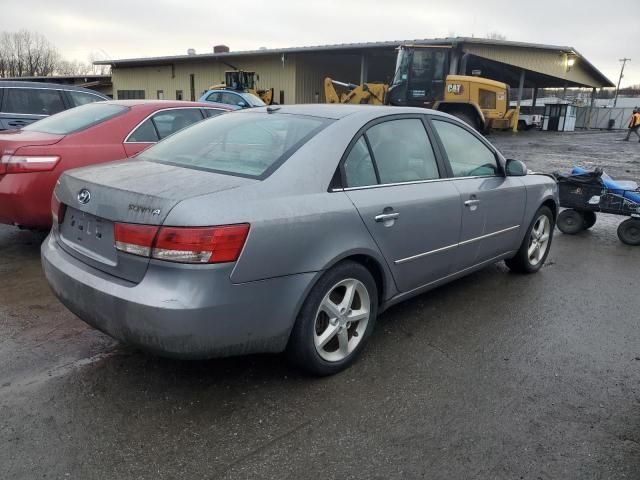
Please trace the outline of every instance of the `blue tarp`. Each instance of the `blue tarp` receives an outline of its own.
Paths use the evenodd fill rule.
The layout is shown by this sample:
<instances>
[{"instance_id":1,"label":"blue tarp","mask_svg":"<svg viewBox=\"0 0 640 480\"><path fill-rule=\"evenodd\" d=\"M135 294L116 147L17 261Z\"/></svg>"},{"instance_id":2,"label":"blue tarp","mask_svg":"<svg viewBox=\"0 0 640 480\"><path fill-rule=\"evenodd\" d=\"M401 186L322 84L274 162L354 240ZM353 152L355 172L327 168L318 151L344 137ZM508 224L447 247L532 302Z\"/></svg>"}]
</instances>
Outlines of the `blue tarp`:
<instances>
[{"instance_id":1,"label":"blue tarp","mask_svg":"<svg viewBox=\"0 0 640 480\"><path fill-rule=\"evenodd\" d=\"M622 197L631 201L637 204L640 204L640 193L636 191L626 189L621 185L607 175L603 173L601 177L603 184L607 190L611 193L622 196ZM574 167L571 172L571 175L578 175L587 173L591 173L589 171L580 167Z\"/></svg>"}]
</instances>

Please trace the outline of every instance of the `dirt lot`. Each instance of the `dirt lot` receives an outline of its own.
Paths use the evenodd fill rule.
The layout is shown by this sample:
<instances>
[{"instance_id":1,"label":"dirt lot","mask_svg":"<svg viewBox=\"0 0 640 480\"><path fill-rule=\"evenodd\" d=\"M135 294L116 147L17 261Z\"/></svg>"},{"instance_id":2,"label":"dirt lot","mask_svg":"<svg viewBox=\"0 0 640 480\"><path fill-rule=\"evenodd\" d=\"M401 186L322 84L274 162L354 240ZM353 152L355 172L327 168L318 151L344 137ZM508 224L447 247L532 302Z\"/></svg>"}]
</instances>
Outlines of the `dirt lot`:
<instances>
[{"instance_id":1,"label":"dirt lot","mask_svg":"<svg viewBox=\"0 0 640 480\"><path fill-rule=\"evenodd\" d=\"M317 380L290 370L280 356L258 356L202 362L182 362L159 359L123 346L89 328L62 307L50 293L39 267L39 236L0 226L0 478L13 479L160 479L305 478L580 479L640 479L640 345L638 281L640 268L640 248L621 245L615 234L618 218L602 216L592 231L571 237L557 233L547 265L535 276L512 275L501 263L391 309L383 315L364 355L353 368L335 377ZM508 156L522 159L534 170L566 169L574 164L605 166L613 177L640 178L640 144L616 142L617 133L557 135L527 132L514 137L510 133L491 136Z\"/></svg>"}]
</instances>

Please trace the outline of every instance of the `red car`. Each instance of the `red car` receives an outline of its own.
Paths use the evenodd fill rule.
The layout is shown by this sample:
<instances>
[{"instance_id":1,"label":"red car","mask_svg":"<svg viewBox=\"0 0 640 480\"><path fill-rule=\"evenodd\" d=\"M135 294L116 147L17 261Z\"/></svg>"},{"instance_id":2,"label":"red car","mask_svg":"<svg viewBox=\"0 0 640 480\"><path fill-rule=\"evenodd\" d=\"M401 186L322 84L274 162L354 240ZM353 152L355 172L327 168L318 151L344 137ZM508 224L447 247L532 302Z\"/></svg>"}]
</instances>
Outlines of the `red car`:
<instances>
[{"instance_id":1,"label":"red car","mask_svg":"<svg viewBox=\"0 0 640 480\"><path fill-rule=\"evenodd\" d=\"M229 105L178 101L155 101L131 100L99 102L93 103L62 112L34 123L18 130L0 132L0 223L16 225L24 228L47 229L51 227L51 197L56 181L64 170L131 157L165 137L194 123L230 110Z\"/></svg>"}]
</instances>

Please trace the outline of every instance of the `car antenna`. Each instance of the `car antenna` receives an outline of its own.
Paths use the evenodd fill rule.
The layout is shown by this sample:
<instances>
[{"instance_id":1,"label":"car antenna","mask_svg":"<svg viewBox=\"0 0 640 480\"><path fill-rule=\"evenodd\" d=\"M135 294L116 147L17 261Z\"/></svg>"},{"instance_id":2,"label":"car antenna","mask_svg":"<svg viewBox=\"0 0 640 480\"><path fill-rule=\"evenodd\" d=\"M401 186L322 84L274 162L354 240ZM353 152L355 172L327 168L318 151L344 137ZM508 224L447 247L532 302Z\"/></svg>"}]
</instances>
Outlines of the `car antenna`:
<instances>
[{"instance_id":1,"label":"car antenna","mask_svg":"<svg viewBox=\"0 0 640 480\"><path fill-rule=\"evenodd\" d=\"M271 105L267 107L267 113L274 113L278 111L281 107L278 105Z\"/></svg>"}]
</instances>

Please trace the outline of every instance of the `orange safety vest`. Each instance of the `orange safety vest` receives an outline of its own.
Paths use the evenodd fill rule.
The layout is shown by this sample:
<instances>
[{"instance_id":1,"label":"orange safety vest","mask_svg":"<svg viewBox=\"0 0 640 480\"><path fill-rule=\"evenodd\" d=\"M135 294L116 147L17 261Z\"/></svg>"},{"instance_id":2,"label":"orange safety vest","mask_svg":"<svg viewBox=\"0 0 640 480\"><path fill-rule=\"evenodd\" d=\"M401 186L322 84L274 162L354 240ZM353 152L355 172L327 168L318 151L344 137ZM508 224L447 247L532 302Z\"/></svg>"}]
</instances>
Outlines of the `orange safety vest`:
<instances>
[{"instance_id":1,"label":"orange safety vest","mask_svg":"<svg viewBox=\"0 0 640 480\"><path fill-rule=\"evenodd\" d=\"M629 128L634 128L640 126L640 113L634 113L631 118L628 129Z\"/></svg>"}]
</instances>

